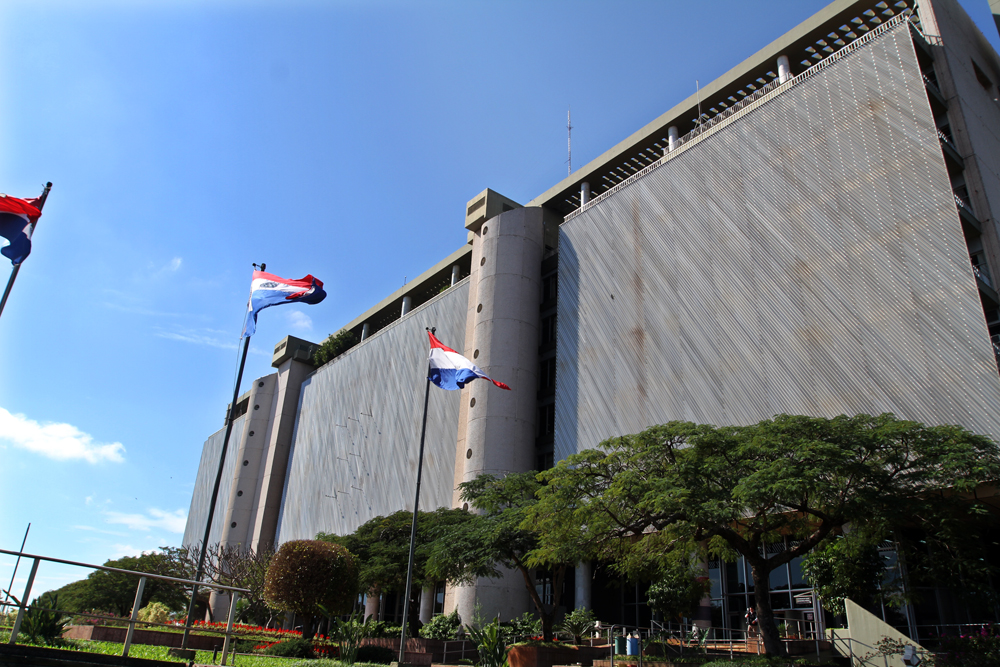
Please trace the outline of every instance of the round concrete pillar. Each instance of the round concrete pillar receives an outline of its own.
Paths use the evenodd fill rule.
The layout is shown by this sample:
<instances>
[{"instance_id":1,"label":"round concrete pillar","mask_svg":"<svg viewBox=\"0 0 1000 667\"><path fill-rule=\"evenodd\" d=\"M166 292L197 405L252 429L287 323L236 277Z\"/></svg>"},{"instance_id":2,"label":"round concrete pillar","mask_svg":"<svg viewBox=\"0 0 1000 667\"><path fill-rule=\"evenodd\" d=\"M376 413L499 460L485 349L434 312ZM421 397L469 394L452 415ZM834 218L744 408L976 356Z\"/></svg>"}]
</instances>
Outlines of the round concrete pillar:
<instances>
[{"instance_id":1,"label":"round concrete pillar","mask_svg":"<svg viewBox=\"0 0 1000 667\"><path fill-rule=\"evenodd\" d=\"M364 322L362 327L361 338L361 342L367 339L369 335L370 331L370 325L368 322Z\"/></svg>"},{"instance_id":2,"label":"round concrete pillar","mask_svg":"<svg viewBox=\"0 0 1000 667\"><path fill-rule=\"evenodd\" d=\"M675 126L670 126L668 129L668 146L667 151L668 153L672 151L676 148L679 136L678 128Z\"/></svg>"},{"instance_id":3,"label":"round concrete pillar","mask_svg":"<svg viewBox=\"0 0 1000 667\"><path fill-rule=\"evenodd\" d=\"M453 286L459 281L460 277L460 267L457 265L453 265L451 272L451 280L450 285Z\"/></svg>"},{"instance_id":4,"label":"round concrete pillar","mask_svg":"<svg viewBox=\"0 0 1000 667\"><path fill-rule=\"evenodd\" d=\"M781 55L777 60L779 83L784 83L792 77L788 57L785 55Z\"/></svg>"},{"instance_id":5,"label":"round concrete pillar","mask_svg":"<svg viewBox=\"0 0 1000 667\"><path fill-rule=\"evenodd\" d=\"M575 608L580 609L591 609L592 587L592 570L590 562L580 562L575 567Z\"/></svg>"},{"instance_id":6,"label":"round concrete pillar","mask_svg":"<svg viewBox=\"0 0 1000 667\"><path fill-rule=\"evenodd\" d=\"M591 195L590 188L590 184L587 182L583 182L581 185L581 206L587 204L590 200Z\"/></svg>"},{"instance_id":7,"label":"round concrete pillar","mask_svg":"<svg viewBox=\"0 0 1000 667\"><path fill-rule=\"evenodd\" d=\"M412 300L410 296L404 296L402 302L401 317L406 315L411 309Z\"/></svg>"},{"instance_id":8,"label":"round concrete pillar","mask_svg":"<svg viewBox=\"0 0 1000 667\"><path fill-rule=\"evenodd\" d=\"M433 614L435 586L424 586L421 591L419 614L419 620L425 624L431 621Z\"/></svg>"},{"instance_id":9,"label":"round concrete pillar","mask_svg":"<svg viewBox=\"0 0 1000 667\"><path fill-rule=\"evenodd\" d=\"M369 591L365 598L365 605L364 618L367 619L372 616L374 620L378 620L380 608L380 592L376 590L374 591Z\"/></svg>"}]
</instances>

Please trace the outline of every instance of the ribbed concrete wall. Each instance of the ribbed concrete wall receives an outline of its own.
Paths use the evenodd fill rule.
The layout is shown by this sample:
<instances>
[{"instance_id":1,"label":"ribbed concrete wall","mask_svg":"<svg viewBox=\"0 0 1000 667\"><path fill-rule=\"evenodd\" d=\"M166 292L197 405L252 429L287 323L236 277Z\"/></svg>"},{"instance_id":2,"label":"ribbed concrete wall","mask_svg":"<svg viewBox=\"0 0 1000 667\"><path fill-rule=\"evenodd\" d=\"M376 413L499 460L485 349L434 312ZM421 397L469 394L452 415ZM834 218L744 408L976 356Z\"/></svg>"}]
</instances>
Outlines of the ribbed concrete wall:
<instances>
[{"instance_id":1,"label":"ribbed concrete wall","mask_svg":"<svg viewBox=\"0 0 1000 667\"><path fill-rule=\"evenodd\" d=\"M556 447L557 459L615 436L674 419L721 424L751 423L781 412L820 415L886 411L932 423L957 423L981 433L1000 437L1000 381L914 49L905 24L787 91L561 226L560 238Z\"/></svg>"},{"instance_id":2,"label":"ribbed concrete wall","mask_svg":"<svg viewBox=\"0 0 1000 667\"><path fill-rule=\"evenodd\" d=\"M209 504L218 468L218 463L225 431L225 427L210 436L204 445L182 543L184 545L200 546L204 533ZM238 453L236 446L241 440L246 419L246 415L240 417L234 422L219 492L209 540L210 546L221 541L226 518L227 502L231 492Z\"/></svg>"},{"instance_id":3,"label":"ribbed concrete wall","mask_svg":"<svg viewBox=\"0 0 1000 667\"><path fill-rule=\"evenodd\" d=\"M277 533L277 542L314 538L318 531L347 535L370 518L413 507L420 432L429 344L424 327L436 325L438 338L447 345L458 346L464 341L468 288L467 279L369 338L334 362L324 366L303 383ZM423 510L451 505L460 392L446 392L431 386L421 500Z\"/></svg>"}]
</instances>

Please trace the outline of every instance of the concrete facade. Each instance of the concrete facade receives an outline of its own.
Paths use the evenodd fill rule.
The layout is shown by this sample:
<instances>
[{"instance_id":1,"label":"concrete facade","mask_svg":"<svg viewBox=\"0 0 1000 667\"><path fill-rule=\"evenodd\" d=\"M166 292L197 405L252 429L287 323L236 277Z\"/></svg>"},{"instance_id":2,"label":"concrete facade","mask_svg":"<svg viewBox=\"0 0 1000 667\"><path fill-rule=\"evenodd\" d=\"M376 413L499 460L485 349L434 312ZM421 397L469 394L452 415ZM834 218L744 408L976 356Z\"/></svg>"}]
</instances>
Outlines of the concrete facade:
<instances>
[{"instance_id":1,"label":"concrete facade","mask_svg":"<svg viewBox=\"0 0 1000 667\"><path fill-rule=\"evenodd\" d=\"M432 391L421 507L463 506L456 487L482 473L501 474L544 467L604 439L675 419L742 425L785 412L827 416L888 411L929 423L954 423L1000 438L1000 300L990 267L1000 266L1000 88L1000 59L955 0L922 0L915 15L910 1L838 0L666 112L524 206L488 188L467 203L464 220L468 243L345 325L361 342L319 369L308 365L307 342L289 338L275 349L275 374L252 381L234 432L210 542L252 545L352 531L373 517L412 507L427 350L425 327L513 390L508 393L479 380L460 392ZM510 618L530 608L519 573L447 590L442 610L425 590L420 615L456 609L468 620L478 600L487 616ZM183 543L199 543L221 443L221 430L206 442ZM579 564L565 594L579 608L606 594L598 588L599 565ZM703 617L728 604L725 590L705 604ZM728 623L743 611L724 610Z\"/></svg>"}]
</instances>

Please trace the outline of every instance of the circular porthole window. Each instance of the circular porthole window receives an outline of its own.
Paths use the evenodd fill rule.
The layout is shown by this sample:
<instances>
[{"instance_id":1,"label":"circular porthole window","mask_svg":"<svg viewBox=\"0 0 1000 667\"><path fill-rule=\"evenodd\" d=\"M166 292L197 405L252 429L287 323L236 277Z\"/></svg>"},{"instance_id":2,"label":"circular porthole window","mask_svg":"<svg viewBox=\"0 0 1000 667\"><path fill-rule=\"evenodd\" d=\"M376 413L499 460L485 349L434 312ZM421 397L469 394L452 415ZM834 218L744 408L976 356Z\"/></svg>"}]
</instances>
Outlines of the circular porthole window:
<instances>
[{"instance_id":1,"label":"circular porthole window","mask_svg":"<svg viewBox=\"0 0 1000 667\"><path fill-rule=\"evenodd\" d=\"M488 232L488 226L484 226L482 230L482 235L486 235Z\"/></svg>"},{"instance_id":2,"label":"circular porthole window","mask_svg":"<svg viewBox=\"0 0 1000 667\"><path fill-rule=\"evenodd\" d=\"M250 431L249 434L250 437L254 436L255 431Z\"/></svg>"},{"instance_id":3,"label":"circular porthole window","mask_svg":"<svg viewBox=\"0 0 1000 667\"><path fill-rule=\"evenodd\" d=\"M477 313L481 313L483 307L481 303L477 306Z\"/></svg>"},{"instance_id":4,"label":"circular porthole window","mask_svg":"<svg viewBox=\"0 0 1000 667\"><path fill-rule=\"evenodd\" d=\"M236 522L232 522L231 525L232 528L234 528L238 525L237 524Z\"/></svg>"},{"instance_id":5,"label":"circular porthole window","mask_svg":"<svg viewBox=\"0 0 1000 667\"><path fill-rule=\"evenodd\" d=\"M486 258L484 257L481 259L480 266L484 266L486 262Z\"/></svg>"},{"instance_id":6,"label":"circular porthole window","mask_svg":"<svg viewBox=\"0 0 1000 667\"><path fill-rule=\"evenodd\" d=\"M264 383L262 381L258 383L258 387L263 387L264 385Z\"/></svg>"},{"instance_id":7,"label":"circular porthole window","mask_svg":"<svg viewBox=\"0 0 1000 667\"><path fill-rule=\"evenodd\" d=\"M474 359L477 359L479 355L479 351L477 348L474 352L474 356L473 354Z\"/></svg>"},{"instance_id":8,"label":"circular porthole window","mask_svg":"<svg viewBox=\"0 0 1000 667\"><path fill-rule=\"evenodd\" d=\"M472 454L472 450L470 449L468 449L466 454L466 458L469 459L471 459Z\"/></svg>"},{"instance_id":9,"label":"circular porthole window","mask_svg":"<svg viewBox=\"0 0 1000 667\"><path fill-rule=\"evenodd\" d=\"M474 398L473 397L470 401L470 407L475 407L476 403L476 399Z\"/></svg>"},{"instance_id":10,"label":"circular porthole window","mask_svg":"<svg viewBox=\"0 0 1000 667\"><path fill-rule=\"evenodd\" d=\"M246 460L243 462L243 466L247 466L249 462L250 461Z\"/></svg>"},{"instance_id":11,"label":"circular porthole window","mask_svg":"<svg viewBox=\"0 0 1000 667\"><path fill-rule=\"evenodd\" d=\"M258 410L260 406L259 405L259 404L254 406L254 410Z\"/></svg>"},{"instance_id":12,"label":"circular porthole window","mask_svg":"<svg viewBox=\"0 0 1000 667\"><path fill-rule=\"evenodd\" d=\"M239 497L243 495L243 491L241 490L239 490L237 494L238 498Z\"/></svg>"}]
</instances>

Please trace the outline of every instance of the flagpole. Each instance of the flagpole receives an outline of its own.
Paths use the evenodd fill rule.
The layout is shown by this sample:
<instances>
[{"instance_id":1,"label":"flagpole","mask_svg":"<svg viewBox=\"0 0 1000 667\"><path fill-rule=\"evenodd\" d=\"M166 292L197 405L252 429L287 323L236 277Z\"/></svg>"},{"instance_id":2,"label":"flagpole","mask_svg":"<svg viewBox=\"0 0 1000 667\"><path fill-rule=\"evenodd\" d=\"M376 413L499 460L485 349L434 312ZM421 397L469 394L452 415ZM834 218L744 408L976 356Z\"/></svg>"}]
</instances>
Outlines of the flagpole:
<instances>
[{"instance_id":1,"label":"flagpole","mask_svg":"<svg viewBox=\"0 0 1000 667\"><path fill-rule=\"evenodd\" d=\"M412 581L414 564L416 535L422 470L427 420L430 380L430 366L428 363L428 369L425 388L425 396L419 452L416 488L410 540L408 566L404 601L400 648L398 658L399 665L403 665L405 661L405 644L407 636L409 605L411 594ZM436 331L436 327L425 328L433 335Z\"/></svg>"},{"instance_id":2,"label":"flagpole","mask_svg":"<svg viewBox=\"0 0 1000 667\"><path fill-rule=\"evenodd\" d=\"M206 556L209 546L210 533L223 473L225 458L236 415L239 391L248 351L250 336L246 336L243 340L243 348L228 417L226 430L222 446L217 473L209 506L204 534L194 581L199 582L203 575ZM192 590L182 641L181 649L187 649L190 631L194 620L194 613L198 588L198 583L194 583ZM266 267L262 263L261 271Z\"/></svg>"},{"instance_id":3,"label":"flagpole","mask_svg":"<svg viewBox=\"0 0 1000 667\"><path fill-rule=\"evenodd\" d=\"M7 301L12 288L21 267L21 262L14 265L13 269L6 286L2 299L0 299L0 315L2 315L3 310ZM52 182L47 182L41 195L34 206L41 212L50 190L52 186ZM31 232L33 233L37 219L35 223L31 223Z\"/></svg>"}]
</instances>

